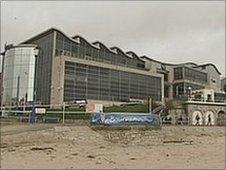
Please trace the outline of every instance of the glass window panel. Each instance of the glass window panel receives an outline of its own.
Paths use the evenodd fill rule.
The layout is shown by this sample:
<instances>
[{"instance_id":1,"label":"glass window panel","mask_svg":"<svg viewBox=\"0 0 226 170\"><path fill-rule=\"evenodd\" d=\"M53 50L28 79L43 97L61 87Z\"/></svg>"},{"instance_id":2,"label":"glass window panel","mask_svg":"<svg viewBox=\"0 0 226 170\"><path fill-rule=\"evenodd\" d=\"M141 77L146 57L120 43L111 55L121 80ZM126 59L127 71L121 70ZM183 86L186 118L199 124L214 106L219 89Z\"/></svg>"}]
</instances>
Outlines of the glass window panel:
<instances>
[{"instance_id":1,"label":"glass window panel","mask_svg":"<svg viewBox=\"0 0 226 170\"><path fill-rule=\"evenodd\" d=\"M77 79L74 88L72 84L71 89L67 87L68 81L69 80L65 79L65 88L69 93L73 93L73 89L77 93L85 95L88 94L88 98L94 99L111 100L119 100L128 101L130 97L139 99L145 99L149 96L151 96L157 100L161 100L161 79L155 77L124 72L109 69L105 69L98 67L88 66L88 71L83 73L89 75L83 75L84 77L88 77L81 86L82 91L78 85L79 81ZM76 74L82 70L80 68L87 67L83 65L76 64ZM72 63L66 62L65 73L70 74L67 70ZM69 99L64 95L67 100ZM85 90L87 87L87 91Z\"/></svg>"}]
</instances>

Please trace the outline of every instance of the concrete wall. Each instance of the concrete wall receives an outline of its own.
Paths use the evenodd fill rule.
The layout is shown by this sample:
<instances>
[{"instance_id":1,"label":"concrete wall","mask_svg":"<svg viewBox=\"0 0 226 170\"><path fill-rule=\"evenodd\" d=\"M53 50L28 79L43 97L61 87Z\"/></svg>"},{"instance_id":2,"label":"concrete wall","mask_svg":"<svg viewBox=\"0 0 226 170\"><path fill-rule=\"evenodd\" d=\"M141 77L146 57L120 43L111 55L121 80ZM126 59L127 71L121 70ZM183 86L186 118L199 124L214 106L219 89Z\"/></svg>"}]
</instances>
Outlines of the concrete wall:
<instances>
[{"instance_id":1,"label":"concrete wall","mask_svg":"<svg viewBox=\"0 0 226 170\"><path fill-rule=\"evenodd\" d=\"M172 66L166 66L166 70L170 71L169 72L168 76L169 90L169 95L168 93L169 99L173 99L173 88L174 74L174 67Z\"/></svg>"},{"instance_id":2,"label":"concrete wall","mask_svg":"<svg viewBox=\"0 0 226 170\"><path fill-rule=\"evenodd\" d=\"M52 69L52 81L50 89L51 91L50 102L50 106L51 104L54 108L54 105L62 105L63 101L64 83L64 71L65 63L63 57L55 57L53 58Z\"/></svg>"},{"instance_id":3,"label":"concrete wall","mask_svg":"<svg viewBox=\"0 0 226 170\"><path fill-rule=\"evenodd\" d=\"M213 66L209 65L210 66L206 66L206 71L208 75L207 74L208 78L207 77L208 81L208 85L205 87L212 89L214 89L215 92L220 92L221 87L221 83L220 76L217 72Z\"/></svg>"},{"instance_id":4,"label":"concrete wall","mask_svg":"<svg viewBox=\"0 0 226 170\"><path fill-rule=\"evenodd\" d=\"M162 65L165 66L165 71L168 71L168 81L167 83L169 87L168 96L169 96L168 99L172 99L173 97L173 90L174 74L174 67L176 66L166 65L165 65L159 62L153 61L148 61L146 62L150 62L150 72L153 73L157 73L158 75L157 70L158 69L162 69ZM164 74L161 74L163 78L163 89L164 87Z\"/></svg>"},{"instance_id":5,"label":"concrete wall","mask_svg":"<svg viewBox=\"0 0 226 170\"><path fill-rule=\"evenodd\" d=\"M212 65L206 65L205 68L199 67L195 69L197 69L206 73L207 73L207 85L206 83L205 88L209 89L213 89L216 92L220 92L221 88L221 82L220 75Z\"/></svg>"},{"instance_id":6,"label":"concrete wall","mask_svg":"<svg viewBox=\"0 0 226 170\"><path fill-rule=\"evenodd\" d=\"M125 102L121 102L111 101L97 100L87 100L87 102L92 102L96 104L103 104L104 107L107 107L115 105L119 106L119 105L127 103Z\"/></svg>"},{"instance_id":7,"label":"concrete wall","mask_svg":"<svg viewBox=\"0 0 226 170\"><path fill-rule=\"evenodd\" d=\"M223 78L221 81L221 90L222 92L226 92L226 78Z\"/></svg>"},{"instance_id":8,"label":"concrete wall","mask_svg":"<svg viewBox=\"0 0 226 170\"><path fill-rule=\"evenodd\" d=\"M162 103L164 103L164 74L158 73L157 70L159 69L163 69L161 68L162 64L162 63L155 61L150 60L148 59L144 59L145 61L145 66L148 70L149 69L150 76L151 75L156 75L162 78L161 79L162 84L161 82L162 88ZM170 77L171 80L171 75L169 75ZM169 68L165 69L168 70L168 69Z\"/></svg>"},{"instance_id":9,"label":"concrete wall","mask_svg":"<svg viewBox=\"0 0 226 170\"><path fill-rule=\"evenodd\" d=\"M186 120L186 116L185 109L181 108L182 109L171 109L169 110L169 114L171 118L171 123L173 124L177 124L178 123L178 119L182 117L182 120L185 121Z\"/></svg>"},{"instance_id":10,"label":"concrete wall","mask_svg":"<svg viewBox=\"0 0 226 170\"><path fill-rule=\"evenodd\" d=\"M216 125L217 123L218 115L220 112L224 112L225 115L226 113L226 103L196 103L189 103L189 102L185 104L186 112L189 119L189 123L192 125L195 125L196 123L196 122L195 118L198 113L200 116L200 124L198 125L206 125L208 120L208 116L210 113L211 117L211 121L212 125Z\"/></svg>"}]
</instances>

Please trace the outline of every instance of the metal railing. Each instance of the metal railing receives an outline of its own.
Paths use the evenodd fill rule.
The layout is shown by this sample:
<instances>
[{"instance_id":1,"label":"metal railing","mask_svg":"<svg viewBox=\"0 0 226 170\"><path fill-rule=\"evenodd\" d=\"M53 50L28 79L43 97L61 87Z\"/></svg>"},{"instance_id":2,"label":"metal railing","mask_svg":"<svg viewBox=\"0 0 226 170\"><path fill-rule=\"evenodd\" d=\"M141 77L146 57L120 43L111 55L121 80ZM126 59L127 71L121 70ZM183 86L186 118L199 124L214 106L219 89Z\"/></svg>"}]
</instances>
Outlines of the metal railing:
<instances>
[{"instance_id":1,"label":"metal railing","mask_svg":"<svg viewBox=\"0 0 226 170\"><path fill-rule=\"evenodd\" d=\"M182 96L177 96L173 98L178 100L185 101L190 101L205 102L220 103L226 103L226 99L218 97L214 97L213 101L212 99L207 99L203 97L196 97Z\"/></svg>"},{"instance_id":2,"label":"metal railing","mask_svg":"<svg viewBox=\"0 0 226 170\"><path fill-rule=\"evenodd\" d=\"M76 119L80 117L78 116L83 117L80 115L86 115L86 118L89 113L84 111L77 111L67 110L65 106L69 106L64 103L61 105L58 104L54 105L42 105L38 104L34 106L32 105L26 105L25 109L24 110L24 105L14 106L2 106L1 109L1 118L13 118L18 120L21 122L31 122L31 118L33 114L33 107L38 108L46 108L45 113L34 113L35 115L35 123L37 119L37 118L42 119L41 122L45 122L47 118L48 119L57 119L59 123L60 122L65 123L65 118Z\"/></svg>"},{"instance_id":3,"label":"metal railing","mask_svg":"<svg viewBox=\"0 0 226 170\"><path fill-rule=\"evenodd\" d=\"M207 99L202 97L202 98L188 97L188 101L192 101L205 102L220 103L226 103L226 99L218 98L215 97L214 99Z\"/></svg>"}]
</instances>

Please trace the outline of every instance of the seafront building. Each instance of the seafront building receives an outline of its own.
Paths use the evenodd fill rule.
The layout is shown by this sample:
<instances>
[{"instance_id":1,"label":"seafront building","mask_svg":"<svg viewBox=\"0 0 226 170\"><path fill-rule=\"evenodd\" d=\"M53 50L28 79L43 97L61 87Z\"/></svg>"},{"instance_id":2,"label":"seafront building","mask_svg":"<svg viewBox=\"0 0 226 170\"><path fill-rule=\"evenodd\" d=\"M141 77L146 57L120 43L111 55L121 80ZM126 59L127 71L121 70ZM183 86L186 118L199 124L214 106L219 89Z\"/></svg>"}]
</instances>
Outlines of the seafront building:
<instances>
[{"instance_id":1,"label":"seafront building","mask_svg":"<svg viewBox=\"0 0 226 170\"><path fill-rule=\"evenodd\" d=\"M221 91L222 91L226 93L226 78L223 78L221 81Z\"/></svg>"},{"instance_id":2,"label":"seafront building","mask_svg":"<svg viewBox=\"0 0 226 170\"><path fill-rule=\"evenodd\" d=\"M96 102L100 102L105 105L114 104L138 100L146 101L150 97L157 102L163 103L168 100L181 96L187 96L192 90L205 89L213 89L216 94L221 92L221 86L220 73L214 64L208 64L198 65L194 63L170 64L154 60L147 56L139 56L135 53L131 51L126 52L118 47L107 47L102 43L98 41L91 43L82 37L78 35L70 37L58 29L51 28L27 40L16 46L7 46L4 53L3 86L3 105L13 105L21 100L26 98L27 101L32 100L47 105L60 105L64 102L70 102L79 99L84 99ZM37 58L35 57L34 50L38 50ZM24 68L24 70L16 71L17 68ZM27 59L27 62L22 62L23 59ZM16 49L21 51L19 54ZM35 100L33 97L35 91Z\"/></svg>"}]
</instances>

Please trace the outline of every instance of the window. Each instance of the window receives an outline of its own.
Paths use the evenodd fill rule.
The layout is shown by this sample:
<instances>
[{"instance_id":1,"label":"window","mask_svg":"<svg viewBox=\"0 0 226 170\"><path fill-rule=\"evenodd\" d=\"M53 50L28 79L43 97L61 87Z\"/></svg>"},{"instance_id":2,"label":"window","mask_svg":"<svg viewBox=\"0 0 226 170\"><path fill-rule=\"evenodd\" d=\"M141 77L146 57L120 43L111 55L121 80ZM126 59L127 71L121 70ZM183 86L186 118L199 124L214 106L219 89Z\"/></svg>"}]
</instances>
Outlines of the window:
<instances>
[{"instance_id":1,"label":"window","mask_svg":"<svg viewBox=\"0 0 226 170\"><path fill-rule=\"evenodd\" d=\"M177 67L179 68L174 68L174 79L177 80L183 79L183 71L182 67Z\"/></svg>"},{"instance_id":2,"label":"window","mask_svg":"<svg viewBox=\"0 0 226 170\"><path fill-rule=\"evenodd\" d=\"M186 79L202 83L206 83L207 81L207 74L203 72L200 72L200 71L185 67L184 66L184 71L185 79Z\"/></svg>"},{"instance_id":3,"label":"window","mask_svg":"<svg viewBox=\"0 0 226 170\"><path fill-rule=\"evenodd\" d=\"M149 96L153 97L157 101L161 100L161 78L133 73L115 70L93 66L86 65L70 62L66 62L65 65L65 85L64 83L65 89L64 100L69 101L82 96L88 99L108 100L119 101L128 101L132 98L137 99L142 99L146 100Z\"/></svg>"}]
</instances>

